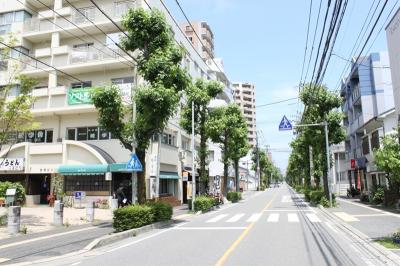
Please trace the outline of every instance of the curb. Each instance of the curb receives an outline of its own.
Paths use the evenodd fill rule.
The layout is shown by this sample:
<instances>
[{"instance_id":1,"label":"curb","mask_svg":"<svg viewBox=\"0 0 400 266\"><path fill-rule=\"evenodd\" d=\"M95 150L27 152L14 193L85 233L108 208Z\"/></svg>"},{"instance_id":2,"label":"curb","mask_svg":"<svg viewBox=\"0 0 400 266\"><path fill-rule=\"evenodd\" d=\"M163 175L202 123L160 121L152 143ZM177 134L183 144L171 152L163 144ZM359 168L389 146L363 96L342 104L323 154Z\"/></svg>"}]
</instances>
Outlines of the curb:
<instances>
[{"instance_id":1,"label":"curb","mask_svg":"<svg viewBox=\"0 0 400 266\"><path fill-rule=\"evenodd\" d=\"M333 220L340 226L342 230L350 233L349 236L353 238L358 238L361 242L362 246L372 253L376 257L382 260L382 256L388 260L396 265L400 265L400 257L388 249L375 242L369 237L360 231L348 224L340 220L334 215L328 211L321 205L317 206L325 215L329 217ZM390 265L387 260L383 263Z\"/></svg>"},{"instance_id":2,"label":"curb","mask_svg":"<svg viewBox=\"0 0 400 266\"><path fill-rule=\"evenodd\" d=\"M108 235L98 238L94 240L81 250L88 251L89 251L99 247L111 244L127 238L134 237L140 234L142 234L151 231L155 229L161 229L168 226L172 225L175 221L173 220L167 220L169 221L164 221L158 222L138 228L132 229L125 231Z\"/></svg>"}]
</instances>

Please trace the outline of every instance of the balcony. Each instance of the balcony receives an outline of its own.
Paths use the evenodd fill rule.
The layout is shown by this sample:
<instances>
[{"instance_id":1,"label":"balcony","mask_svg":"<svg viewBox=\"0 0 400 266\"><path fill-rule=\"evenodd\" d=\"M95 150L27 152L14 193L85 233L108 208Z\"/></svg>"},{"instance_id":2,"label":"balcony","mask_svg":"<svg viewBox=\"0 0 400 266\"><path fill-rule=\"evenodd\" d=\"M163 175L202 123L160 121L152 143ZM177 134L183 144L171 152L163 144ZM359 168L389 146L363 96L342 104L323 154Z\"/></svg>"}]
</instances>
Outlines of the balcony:
<instances>
[{"instance_id":1,"label":"balcony","mask_svg":"<svg viewBox=\"0 0 400 266\"><path fill-rule=\"evenodd\" d=\"M112 26L112 22L95 7L88 7L80 9L80 12L69 6L56 10L56 11L67 18L68 20L61 18L58 15L55 24L49 22L53 20L53 12L49 10L41 11L37 17L33 17L24 22L23 31L24 37L31 41L43 41L43 37L50 38L50 32L60 32L61 36L70 37L70 35L63 29L66 29L75 34L84 35L85 33L78 29L75 25L85 29L85 31L92 34L98 32L92 22L101 27L106 32L115 31L115 26ZM119 25L123 16L129 8L136 8L141 4L137 2L120 2L105 4L99 7Z\"/></svg>"}]
</instances>

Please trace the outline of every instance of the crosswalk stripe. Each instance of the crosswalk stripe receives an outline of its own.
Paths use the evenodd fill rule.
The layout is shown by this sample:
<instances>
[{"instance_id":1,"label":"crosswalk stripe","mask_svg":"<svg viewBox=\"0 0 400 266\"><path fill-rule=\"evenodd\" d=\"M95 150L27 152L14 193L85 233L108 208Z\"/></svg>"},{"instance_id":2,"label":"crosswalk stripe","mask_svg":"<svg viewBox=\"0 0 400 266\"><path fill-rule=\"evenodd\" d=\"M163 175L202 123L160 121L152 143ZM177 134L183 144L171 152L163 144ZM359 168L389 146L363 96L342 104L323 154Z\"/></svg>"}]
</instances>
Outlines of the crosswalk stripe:
<instances>
[{"instance_id":1,"label":"crosswalk stripe","mask_svg":"<svg viewBox=\"0 0 400 266\"><path fill-rule=\"evenodd\" d=\"M226 222L231 223L236 222L244 216L246 214L240 213L242 214L237 214L226 221Z\"/></svg>"},{"instance_id":2,"label":"crosswalk stripe","mask_svg":"<svg viewBox=\"0 0 400 266\"><path fill-rule=\"evenodd\" d=\"M278 222L279 220L279 216L281 215L277 213L273 213L271 214L270 214L267 220L267 222Z\"/></svg>"},{"instance_id":3,"label":"crosswalk stripe","mask_svg":"<svg viewBox=\"0 0 400 266\"><path fill-rule=\"evenodd\" d=\"M285 203L289 203L293 202L293 201L290 195L286 195L282 196L281 202Z\"/></svg>"},{"instance_id":4,"label":"crosswalk stripe","mask_svg":"<svg viewBox=\"0 0 400 266\"><path fill-rule=\"evenodd\" d=\"M359 219L345 212L335 212L333 213L344 221L347 222L352 222L359 221Z\"/></svg>"},{"instance_id":5,"label":"crosswalk stripe","mask_svg":"<svg viewBox=\"0 0 400 266\"><path fill-rule=\"evenodd\" d=\"M208 223L214 223L222 219L227 216L229 215L227 214L223 214L219 215L205 222Z\"/></svg>"},{"instance_id":6,"label":"crosswalk stripe","mask_svg":"<svg viewBox=\"0 0 400 266\"><path fill-rule=\"evenodd\" d=\"M251 217L247 219L247 222L255 222L259 220L262 214L263 213L253 213Z\"/></svg>"},{"instance_id":7,"label":"crosswalk stripe","mask_svg":"<svg viewBox=\"0 0 400 266\"><path fill-rule=\"evenodd\" d=\"M288 222L299 222L299 218L296 213L288 213Z\"/></svg>"},{"instance_id":8,"label":"crosswalk stripe","mask_svg":"<svg viewBox=\"0 0 400 266\"><path fill-rule=\"evenodd\" d=\"M306 214L307 218L311 221L310 222L314 223L318 223L322 221L314 214L312 213L308 213Z\"/></svg>"}]
</instances>

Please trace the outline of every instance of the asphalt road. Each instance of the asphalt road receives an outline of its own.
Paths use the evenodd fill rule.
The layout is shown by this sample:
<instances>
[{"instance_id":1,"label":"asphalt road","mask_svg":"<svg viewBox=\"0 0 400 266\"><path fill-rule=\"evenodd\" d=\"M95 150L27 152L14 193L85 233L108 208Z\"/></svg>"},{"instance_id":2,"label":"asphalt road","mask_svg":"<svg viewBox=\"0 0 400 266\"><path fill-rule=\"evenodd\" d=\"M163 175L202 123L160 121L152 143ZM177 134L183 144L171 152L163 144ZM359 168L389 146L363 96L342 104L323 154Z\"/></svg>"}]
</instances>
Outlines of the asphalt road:
<instances>
[{"instance_id":1,"label":"asphalt road","mask_svg":"<svg viewBox=\"0 0 400 266\"><path fill-rule=\"evenodd\" d=\"M79 255L49 262L47 265L219 265L357 265L384 265L382 258L373 256L366 248L340 230L335 223L325 214L316 208L311 208L285 185L278 188L272 188L258 194L242 202L225 206L218 210L203 215L193 216L173 227L157 230Z\"/></svg>"}]
</instances>

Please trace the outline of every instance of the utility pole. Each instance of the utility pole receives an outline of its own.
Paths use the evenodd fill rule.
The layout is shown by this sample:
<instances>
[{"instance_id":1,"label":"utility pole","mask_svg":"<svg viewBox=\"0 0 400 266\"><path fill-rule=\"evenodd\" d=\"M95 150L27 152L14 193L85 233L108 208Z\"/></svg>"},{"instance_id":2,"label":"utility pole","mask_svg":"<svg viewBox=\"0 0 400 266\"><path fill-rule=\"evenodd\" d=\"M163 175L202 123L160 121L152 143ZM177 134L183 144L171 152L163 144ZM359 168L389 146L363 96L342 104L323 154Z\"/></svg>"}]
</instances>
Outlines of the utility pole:
<instances>
[{"instance_id":1,"label":"utility pole","mask_svg":"<svg viewBox=\"0 0 400 266\"><path fill-rule=\"evenodd\" d=\"M260 172L260 168L259 155L258 138L258 133L256 130L256 153L257 167L256 171L258 180L258 189L259 191L261 187Z\"/></svg>"},{"instance_id":2,"label":"utility pole","mask_svg":"<svg viewBox=\"0 0 400 266\"><path fill-rule=\"evenodd\" d=\"M192 101L192 210L194 210L194 203L196 195L196 183L195 166L195 134L194 115L194 101Z\"/></svg>"},{"instance_id":3,"label":"utility pole","mask_svg":"<svg viewBox=\"0 0 400 266\"><path fill-rule=\"evenodd\" d=\"M137 189L137 172L133 170L131 178L132 194L132 204L136 204L137 202L137 194L138 190ZM133 95L134 95L134 88L132 85L131 89L132 109L132 124L134 124L136 119L136 106ZM132 153L135 154L136 146L135 132L131 133L133 134ZM137 69L135 66L135 86L137 89L138 82Z\"/></svg>"},{"instance_id":4,"label":"utility pole","mask_svg":"<svg viewBox=\"0 0 400 266\"><path fill-rule=\"evenodd\" d=\"M315 184L313 177L313 158L312 147L313 146L309 145L309 152L310 168L310 180L311 186L314 186Z\"/></svg>"},{"instance_id":5,"label":"utility pole","mask_svg":"<svg viewBox=\"0 0 400 266\"><path fill-rule=\"evenodd\" d=\"M328 125L327 121L324 121L325 135L326 147L327 165L327 171L328 187L329 195L330 207L332 207L332 193L330 173L330 154L328 136Z\"/></svg>"}]
</instances>

